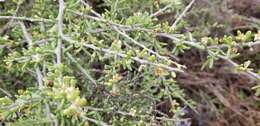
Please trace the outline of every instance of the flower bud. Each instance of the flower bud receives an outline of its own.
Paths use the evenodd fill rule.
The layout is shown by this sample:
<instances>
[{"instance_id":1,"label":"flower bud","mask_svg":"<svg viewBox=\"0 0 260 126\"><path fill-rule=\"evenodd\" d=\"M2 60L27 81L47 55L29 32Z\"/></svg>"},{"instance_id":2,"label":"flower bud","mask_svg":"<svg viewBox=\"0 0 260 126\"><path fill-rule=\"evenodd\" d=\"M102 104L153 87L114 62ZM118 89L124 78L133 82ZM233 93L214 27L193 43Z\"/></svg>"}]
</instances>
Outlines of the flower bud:
<instances>
[{"instance_id":1,"label":"flower bud","mask_svg":"<svg viewBox=\"0 0 260 126\"><path fill-rule=\"evenodd\" d=\"M80 93L81 92L77 89L73 87L69 87L66 91L67 95L67 99L70 101L74 101L75 100L79 97Z\"/></svg>"},{"instance_id":2,"label":"flower bud","mask_svg":"<svg viewBox=\"0 0 260 126\"><path fill-rule=\"evenodd\" d=\"M86 99L84 98L78 98L75 100L75 104L81 107L85 106L87 103Z\"/></svg>"},{"instance_id":3,"label":"flower bud","mask_svg":"<svg viewBox=\"0 0 260 126\"><path fill-rule=\"evenodd\" d=\"M63 114L67 116L72 116L76 114L77 114L77 107L74 105L69 106L67 109L66 108L63 112Z\"/></svg>"},{"instance_id":4,"label":"flower bud","mask_svg":"<svg viewBox=\"0 0 260 126\"><path fill-rule=\"evenodd\" d=\"M156 59L155 55L152 55L148 57L148 61L154 62Z\"/></svg>"}]
</instances>

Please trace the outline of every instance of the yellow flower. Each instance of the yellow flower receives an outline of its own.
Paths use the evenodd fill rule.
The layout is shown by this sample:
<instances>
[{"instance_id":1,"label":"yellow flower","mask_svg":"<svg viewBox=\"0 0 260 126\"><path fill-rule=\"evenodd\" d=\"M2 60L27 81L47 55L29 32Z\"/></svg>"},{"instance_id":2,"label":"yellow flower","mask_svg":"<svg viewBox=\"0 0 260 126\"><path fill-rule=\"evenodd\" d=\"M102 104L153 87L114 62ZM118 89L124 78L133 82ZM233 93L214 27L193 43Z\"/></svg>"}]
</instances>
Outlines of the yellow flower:
<instances>
[{"instance_id":1,"label":"yellow flower","mask_svg":"<svg viewBox=\"0 0 260 126\"><path fill-rule=\"evenodd\" d=\"M135 108L131 108L130 111L130 112L132 115L136 115L137 114L137 110Z\"/></svg>"},{"instance_id":2,"label":"yellow flower","mask_svg":"<svg viewBox=\"0 0 260 126\"><path fill-rule=\"evenodd\" d=\"M119 87L117 86L119 85L113 85L111 92L112 96L115 96L119 95L120 91Z\"/></svg>"},{"instance_id":3,"label":"yellow flower","mask_svg":"<svg viewBox=\"0 0 260 126\"><path fill-rule=\"evenodd\" d=\"M174 99L171 103L171 107L172 105L171 110L171 111L175 113L178 109L179 105L180 106L178 102L175 100Z\"/></svg>"},{"instance_id":4,"label":"yellow flower","mask_svg":"<svg viewBox=\"0 0 260 126\"><path fill-rule=\"evenodd\" d=\"M156 67L154 70L154 74L157 76L162 76L167 75L167 73L164 69L163 71L163 68L159 67Z\"/></svg>"},{"instance_id":5,"label":"yellow flower","mask_svg":"<svg viewBox=\"0 0 260 126\"><path fill-rule=\"evenodd\" d=\"M162 68L158 67L156 67L154 71L155 75L157 76L161 76L163 72Z\"/></svg>"},{"instance_id":6,"label":"yellow flower","mask_svg":"<svg viewBox=\"0 0 260 126\"><path fill-rule=\"evenodd\" d=\"M84 98L79 98L79 97L75 100L75 104L78 106L83 107L87 104L87 100Z\"/></svg>"},{"instance_id":7,"label":"yellow flower","mask_svg":"<svg viewBox=\"0 0 260 126\"><path fill-rule=\"evenodd\" d=\"M77 115L77 108L78 110L77 106L74 105L70 105L68 108L63 111L63 114L67 116L72 116Z\"/></svg>"},{"instance_id":8,"label":"yellow flower","mask_svg":"<svg viewBox=\"0 0 260 126\"><path fill-rule=\"evenodd\" d=\"M112 77L113 81L113 82L117 82L121 80L122 78L123 77L119 74L116 74Z\"/></svg>"},{"instance_id":9,"label":"yellow flower","mask_svg":"<svg viewBox=\"0 0 260 126\"><path fill-rule=\"evenodd\" d=\"M203 37L202 39L201 37L201 42L206 45L208 43L209 39L208 37Z\"/></svg>"}]
</instances>

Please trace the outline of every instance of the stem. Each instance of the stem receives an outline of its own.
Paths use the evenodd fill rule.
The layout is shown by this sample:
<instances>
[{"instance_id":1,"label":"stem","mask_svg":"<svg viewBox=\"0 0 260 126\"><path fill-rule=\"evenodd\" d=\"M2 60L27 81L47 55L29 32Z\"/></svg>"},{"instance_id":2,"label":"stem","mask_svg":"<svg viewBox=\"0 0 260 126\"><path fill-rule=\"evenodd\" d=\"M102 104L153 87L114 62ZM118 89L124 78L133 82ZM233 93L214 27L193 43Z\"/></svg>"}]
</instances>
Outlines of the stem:
<instances>
[{"instance_id":1,"label":"stem","mask_svg":"<svg viewBox=\"0 0 260 126\"><path fill-rule=\"evenodd\" d=\"M174 29L176 28L176 26L183 17L184 15L185 17L186 12L190 9L195 1L196 0L192 0L185 8L184 10L178 17L172 25L171 28Z\"/></svg>"}]
</instances>

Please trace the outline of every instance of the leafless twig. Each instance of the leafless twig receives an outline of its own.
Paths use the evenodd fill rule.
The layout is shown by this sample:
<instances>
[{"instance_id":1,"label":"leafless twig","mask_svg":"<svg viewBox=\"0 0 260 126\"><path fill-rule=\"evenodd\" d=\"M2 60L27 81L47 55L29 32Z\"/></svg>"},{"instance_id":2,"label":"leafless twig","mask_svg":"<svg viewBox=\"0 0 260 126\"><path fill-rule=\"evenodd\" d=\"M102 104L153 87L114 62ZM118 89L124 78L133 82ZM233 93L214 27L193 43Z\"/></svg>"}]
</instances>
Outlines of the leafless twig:
<instances>
[{"instance_id":1,"label":"leafless twig","mask_svg":"<svg viewBox=\"0 0 260 126\"><path fill-rule=\"evenodd\" d=\"M150 17L154 17L158 15L172 6L172 4L170 4L160 9L154 13L150 15Z\"/></svg>"},{"instance_id":2,"label":"leafless twig","mask_svg":"<svg viewBox=\"0 0 260 126\"><path fill-rule=\"evenodd\" d=\"M37 18L21 17L13 16L0 16L0 19L10 19L23 21L38 22L56 22L54 20L41 18L37 19Z\"/></svg>"},{"instance_id":3,"label":"leafless twig","mask_svg":"<svg viewBox=\"0 0 260 126\"><path fill-rule=\"evenodd\" d=\"M97 86L97 85L96 81L92 78L88 71L81 66L76 60L77 59L73 58L73 57L68 51L66 54L71 61L76 64L76 65L80 70L87 78L88 79L94 84Z\"/></svg>"},{"instance_id":4,"label":"leafless twig","mask_svg":"<svg viewBox=\"0 0 260 126\"><path fill-rule=\"evenodd\" d=\"M22 29L24 36L24 37L27 42L30 48L31 45L32 47L32 40L31 36L28 32L26 28L26 27L23 22L19 21L19 23Z\"/></svg>"},{"instance_id":5,"label":"leafless twig","mask_svg":"<svg viewBox=\"0 0 260 126\"><path fill-rule=\"evenodd\" d=\"M90 118L85 116L83 112L80 112L80 117L85 120L99 125L104 126L112 126L110 125L109 125L104 122L94 119Z\"/></svg>"},{"instance_id":6,"label":"leafless twig","mask_svg":"<svg viewBox=\"0 0 260 126\"><path fill-rule=\"evenodd\" d=\"M111 111L111 112L119 114L123 116L135 117L146 118L153 117L149 115L145 115L135 114L130 112L126 112L119 110L115 110L112 108L105 109L101 108L97 108L89 106L84 107L85 110L97 111L102 112L107 112ZM189 118L185 119L174 118L160 117L154 117L159 120L172 121L179 122L187 120L189 120Z\"/></svg>"},{"instance_id":7,"label":"leafless twig","mask_svg":"<svg viewBox=\"0 0 260 126\"><path fill-rule=\"evenodd\" d=\"M59 0L59 12L57 18L57 26L58 36L59 36L57 45L56 50L56 60L58 67L61 63L62 47L62 38L61 38L63 34L63 17L64 13L65 5L63 0Z\"/></svg>"},{"instance_id":8,"label":"leafless twig","mask_svg":"<svg viewBox=\"0 0 260 126\"><path fill-rule=\"evenodd\" d=\"M0 35L2 35L7 29L11 28L14 24L14 19L9 19L9 21L3 26L4 27L0 29ZM15 13L11 16L16 16L20 8L20 6L19 4L16 8ZM0 19L1 19L1 18L0 17Z\"/></svg>"},{"instance_id":9,"label":"leafless twig","mask_svg":"<svg viewBox=\"0 0 260 126\"><path fill-rule=\"evenodd\" d=\"M183 17L192 6L195 1L196 0L192 0L185 8L183 11L178 17L172 25L171 28L174 29L175 29L176 26Z\"/></svg>"},{"instance_id":10,"label":"leafless twig","mask_svg":"<svg viewBox=\"0 0 260 126\"><path fill-rule=\"evenodd\" d=\"M57 27L58 37L57 45L55 50L56 58L56 65L57 67L61 67L62 53L62 44L63 28L63 19L65 7L65 4L63 0L59 0L59 10L57 18L57 24L56 22ZM58 78L59 83L61 84L62 82L62 74L61 72Z\"/></svg>"},{"instance_id":11,"label":"leafless twig","mask_svg":"<svg viewBox=\"0 0 260 126\"><path fill-rule=\"evenodd\" d=\"M13 97L12 94L0 87L0 91L4 93L7 97L12 98Z\"/></svg>"},{"instance_id":12,"label":"leafless twig","mask_svg":"<svg viewBox=\"0 0 260 126\"><path fill-rule=\"evenodd\" d=\"M101 15L92 9L90 5L83 0L80 0L81 3L87 7L90 8L91 14L92 12L95 16L99 17L103 17Z\"/></svg>"}]
</instances>

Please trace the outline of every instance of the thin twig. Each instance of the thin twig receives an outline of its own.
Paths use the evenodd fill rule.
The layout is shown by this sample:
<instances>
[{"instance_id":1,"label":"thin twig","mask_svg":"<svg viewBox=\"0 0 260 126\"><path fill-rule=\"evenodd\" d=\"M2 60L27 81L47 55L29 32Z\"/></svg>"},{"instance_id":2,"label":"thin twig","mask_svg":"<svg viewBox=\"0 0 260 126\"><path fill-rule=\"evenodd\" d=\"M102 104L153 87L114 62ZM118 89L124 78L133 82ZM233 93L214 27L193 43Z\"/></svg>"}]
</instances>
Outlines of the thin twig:
<instances>
[{"instance_id":1,"label":"thin twig","mask_svg":"<svg viewBox=\"0 0 260 126\"><path fill-rule=\"evenodd\" d=\"M58 126L58 123L57 118L56 120L53 114L52 114L48 103L45 103L45 107L47 116L52 123L52 119L53 120L55 120L53 122L55 122L51 125L55 126ZM36 67L37 80L39 85L39 88L40 90L43 89L43 76L39 68L40 67Z\"/></svg>"},{"instance_id":2,"label":"thin twig","mask_svg":"<svg viewBox=\"0 0 260 126\"><path fill-rule=\"evenodd\" d=\"M54 20L41 18L37 19L37 18L24 17L10 16L0 16L0 19L4 19L2 20L7 19L19 20L23 21L38 22L56 22Z\"/></svg>"},{"instance_id":3,"label":"thin twig","mask_svg":"<svg viewBox=\"0 0 260 126\"><path fill-rule=\"evenodd\" d=\"M226 61L234 67L240 66L238 64L233 61L229 58L221 55L217 55L217 57ZM255 78L260 80L260 76L258 74L251 71L246 71L245 74L252 79L256 79ZM212 51L207 51L210 52Z\"/></svg>"},{"instance_id":4,"label":"thin twig","mask_svg":"<svg viewBox=\"0 0 260 126\"><path fill-rule=\"evenodd\" d=\"M39 68L39 67L34 68L36 69L37 79L39 85L39 89L42 89L43 87L43 83L42 79L43 81L43 76Z\"/></svg>"},{"instance_id":5,"label":"thin twig","mask_svg":"<svg viewBox=\"0 0 260 126\"><path fill-rule=\"evenodd\" d=\"M19 22L21 26L23 33L25 39L28 44L30 48L33 44L31 37L31 36L28 32L23 22ZM44 86L43 85L43 76L40 70L39 66L36 66L35 71L36 71L38 86L40 90L42 90ZM51 112L50 108L48 103L45 103L45 105L47 116L49 119L50 120L54 120L54 122L53 126L58 126L57 120L55 118Z\"/></svg>"},{"instance_id":6,"label":"thin twig","mask_svg":"<svg viewBox=\"0 0 260 126\"><path fill-rule=\"evenodd\" d=\"M71 61L76 64L76 65L80 70L86 77L88 79L94 84L97 86L97 85L96 81L92 78L88 71L81 66L76 60L77 59L73 58L73 57L68 51L66 54Z\"/></svg>"},{"instance_id":7,"label":"thin twig","mask_svg":"<svg viewBox=\"0 0 260 126\"><path fill-rule=\"evenodd\" d=\"M241 43L237 43L233 46L237 48L240 47L251 47L255 46L260 45L260 41L257 41L253 42L249 42L243 43L239 44ZM214 48L220 48L221 49L226 48L229 46L225 44L220 44L222 45L214 45L206 47L209 49Z\"/></svg>"},{"instance_id":8,"label":"thin twig","mask_svg":"<svg viewBox=\"0 0 260 126\"><path fill-rule=\"evenodd\" d=\"M30 34L28 32L26 28L26 27L23 22L19 21L19 23L22 29L24 36L24 37L27 42L29 47L32 46L32 38Z\"/></svg>"},{"instance_id":9,"label":"thin twig","mask_svg":"<svg viewBox=\"0 0 260 126\"><path fill-rule=\"evenodd\" d=\"M144 45L139 42L138 42L129 36L125 33L119 30L117 27L113 26L114 30L116 31L121 35L125 37L131 41L135 44L139 46L140 47L141 47L150 53L153 54L160 59L162 59L166 61L171 61L169 62L173 63L178 66L183 66L175 62L170 60L166 57L162 56L156 52L148 48Z\"/></svg>"},{"instance_id":10,"label":"thin twig","mask_svg":"<svg viewBox=\"0 0 260 126\"><path fill-rule=\"evenodd\" d=\"M189 46L195 47L199 49L203 50L206 48L204 46L200 45L198 45L198 43L190 41L187 41L183 40L183 41L176 37L172 35L164 33L158 33L155 35L168 38L174 40L172 42L176 44L178 44L180 41L184 43L184 44L191 45Z\"/></svg>"},{"instance_id":11,"label":"thin twig","mask_svg":"<svg viewBox=\"0 0 260 126\"><path fill-rule=\"evenodd\" d=\"M178 17L172 25L171 28L174 29L175 29L176 26L183 17L192 6L195 1L196 0L192 0L185 8L183 11Z\"/></svg>"},{"instance_id":12,"label":"thin twig","mask_svg":"<svg viewBox=\"0 0 260 126\"><path fill-rule=\"evenodd\" d=\"M105 109L101 108L97 108L89 106L85 106L87 107L84 107L84 109L93 111L104 112L110 112L119 114L123 116L136 117L143 118L147 118L151 117L150 115L146 115L134 114L130 112L126 112L118 110L116 110L112 108ZM155 119L169 121L181 122L182 121L189 120L189 118L187 119L171 118L163 117L155 117Z\"/></svg>"},{"instance_id":13,"label":"thin twig","mask_svg":"<svg viewBox=\"0 0 260 126\"><path fill-rule=\"evenodd\" d=\"M56 50L56 60L58 67L61 63L61 57L62 53L61 55L62 49L62 40L61 38L63 34L63 17L64 13L65 5L63 0L59 0L59 12L57 18L57 24L58 38L59 36L57 45Z\"/></svg>"},{"instance_id":14,"label":"thin twig","mask_svg":"<svg viewBox=\"0 0 260 126\"><path fill-rule=\"evenodd\" d=\"M184 41L180 40L180 39L168 34L162 33L156 34L159 36L168 37L166 38L172 39L175 44L179 42L184 42L186 44L201 50L207 51L209 53L213 53L213 52L195 42L189 41ZM231 59L224 56L218 54L217 57L226 61L234 67L238 66L238 64L231 60ZM247 71L245 72L248 77L254 79L259 80L260 78L260 76L258 74L251 71Z\"/></svg>"},{"instance_id":15,"label":"thin twig","mask_svg":"<svg viewBox=\"0 0 260 126\"><path fill-rule=\"evenodd\" d=\"M98 125L105 126L112 126L110 125L109 125L104 122L90 118L85 116L83 112L79 112L81 113L80 116L81 118L87 121L94 123Z\"/></svg>"},{"instance_id":16,"label":"thin twig","mask_svg":"<svg viewBox=\"0 0 260 126\"><path fill-rule=\"evenodd\" d=\"M168 5L160 9L154 13L150 15L150 17L154 17L158 15L172 6L171 4Z\"/></svg>"},{"instance_id":17,"label":"thin twig","mask_svg":"<svg viewBox=\"0 0 260 126\"><path fill-rule=\"evenodd\" d=\"M35 41L34 41L33 45L43 45L51 41L52 40L54 40L54 38L45 38L47 39L43 39Z\"/></svg>"},{"instance_id":18,"label":"thin twig","mask_svg":"<svg viewBox=\"0 0 260 126\"><path fill-rule=\"evenodd\" d=\"M63 19L65 7L65 4L63 0L59 0L59 10L57 18L57 24L56 22L57 27L58 37L57 45L55 50L56 58L56 65L57 67L61 67L62 53L62 44L63 28ZM61 84L63 80L62 79L62 73L60 72L58 79L59 83Z\"/></svg>"},{"instance_id":19,"label":"thin twig","mask_svg":"<svg viewBox=\"0 0 260 126\"><path fill-rule=\"evenodd\" d=\"M120 24L114 23L115 22L109 20L109 21L105 19L101 16L93 17L95 16L88 15L78 12L70 10L68 10L68 11L80 16L84 17L97 21L105 23L108 23L112 29L113 31L113 27L111 26L115 26L119 29L126 32L131 31L142 31L147 32L154 33L154 30L150 29L143 28L139 27L134 27ZM197 46L197 48L204 49L204 47L197 44L193 42L187 41L182 41L188 45ZM247 44L242 44L242 46L251 46L249 47L260 44L260 42L250 42ZM97 33L102 32L107 30L100 28L99 29L87 31L93 33ZM161 36L166 35L166 36L169 34L163 33L155 33L157 36ZM216 46L210 46L206 48L216 48ZM220 45L220 48L224 47L228 45ZM179 34L175 34L171 36L180 36ZM91 7L90 9L95 12ZM173 58L177 59L179 58L175 57ZM196 1L194 0L193 4ZM239 46L241 45L237 45L235 46ZM87 6L89 6L88 4Z\"/></svg>"},{"instance_id":20,"label":"thin twig","mask_svg":"<svg viewBox=\"0 0 260 126\"><path fill-rule=\"evenodd\" d=\"M108 24L113 25L120 27L130 28L130 26L123 25L115 23L111 21L108 21L101 17L97 17L89 15L87 15L83 13L71 10L69 10L67 11L83 17L88 18L92 20L93 20L101 22ZM146 29L141 29L140 27L140 30L144 30Z\"/></svg>"},{"instance_id":21,"label":"thin twig","mask_svg":"<svg viewBox=\"0 0 260 126\"><path fill-rule=\"evenodd\" d=\"M1 35L8 29L12 27L13 27L14 23L14 19L8 19L9 21L3 26L4 27L0 29L0 35ZM16 8L15 13L11 16L16 16L20 8L20 3ZM1 19L1 18L0 17L0 19Z\"/></svg>"},{"instance_id":22,"label":"thin twig","mask_svg":"<svg viewBox=\"0 0 260 126\"><path fill-rule=\"evenodd\" d=\"M87 7L90 8L91 13L92 13L96 16L101 18L102 16L91 8L91 6L83 0L80 0L81 3Z\"/></svg>"},{"instance_id":23,"label":"thin twig","mask_svg":"<svg viewBox=\"0 0 260 126\"><path fill-rule=\"evenodd\" d=\"M161 67L167 70L172 71L178 72L182 72L184 71L179 68L175 68L162 64L155 63L145 60L141 59L137 57L131 57L131 59L138 62L142 64L148 64L154 66ZM127 56L128 55L118 52L109 50L109 49L100 48L95 46L96 45L88 44L83 44L86 48L90 48L91 49L100 51L110 54L117 55L121 57L126 58ZM63 39L71 43L75 44L80 43L76 41L64 36Z\"/></svg>"},{"instance_id":24,"label":"thin twig","mask_svg":"<svg viewBox=\"0 0 260 126\"><path fill-rule=\"evenodd\" d=\"M0 91L4 93L7 97L12 98L13 98L12 94L9 92L0 87Z\"/></svg>"},{"instance_id":25,"label":"thin twig","mask_svg":"<svg viewBox=\"0 0 260 126\"><path fill-rule=\"evenodd\" d=\"M83 13L71 11L71 12L81 16L85 17L98 21L105 23L109 22L110 25L115 27L115 26L122 30L123 31L127 32L128 31L134 31L138 30L140 31L151 32L153 33L154 31L150 29L141 28L137 27L132 27L124 25L117 24L111 21L106 21L105 19L101 19L97 17L95 17L88 15L84 15ZM247 46L251 47L257 45L259 45L260 44L259 40L258 42L251 42L240 44L236 44L235 47L240 47L240 46L242 47ZM197 43L190 41L181 41L188 45L193 46L200 49L204 50L205 48L206 47L197 44ZM176 42L174 41L176 43L178 43L178 40L174 35L170 35L165 33L154 33L158 36L162 36L173 39L173 40L177 40ZM227 47L227 45L223 45L225 44L221 45L211 46L207 47L208 49L213 48L223 48ZM103 29L99 29L96 31L89 31L92 32L102 32L105 30ZM176 59L178 59L179 58L173 57ZM178 35L177 33L176 35Z\"/></svg>"},{"instance_id":26,"label":"thin twig","mask_svg":"<svg viewBox=\"0 0 260 126\"><path fill-rule=\"evenodd\" d=\"M111 28L123 36L130 40L135 44L141 47L151 53L155 55L160 59L166 60L167 61L171 61L169 62L173 63L178 66L185 67L181 65L168 59L167 57L162 56L156 52L146 47L139 42L138 42L129 36L125 33L123 31L134 31L139 30L141 31L152 32L152 30L136 27L132 27L125 25L118 24L111 21L108 21L101 17L95 17L78 12L70 11L71 12L78 15L91 19L97 21L105 23L108 23ZM178 61L178 58L174 56L173 57L174 59ZM123 30L122 32L121 29L123 29ZM102 33L102 30L101 31Z\"/></svg>"}]
</instances>

